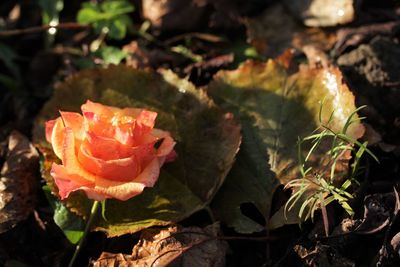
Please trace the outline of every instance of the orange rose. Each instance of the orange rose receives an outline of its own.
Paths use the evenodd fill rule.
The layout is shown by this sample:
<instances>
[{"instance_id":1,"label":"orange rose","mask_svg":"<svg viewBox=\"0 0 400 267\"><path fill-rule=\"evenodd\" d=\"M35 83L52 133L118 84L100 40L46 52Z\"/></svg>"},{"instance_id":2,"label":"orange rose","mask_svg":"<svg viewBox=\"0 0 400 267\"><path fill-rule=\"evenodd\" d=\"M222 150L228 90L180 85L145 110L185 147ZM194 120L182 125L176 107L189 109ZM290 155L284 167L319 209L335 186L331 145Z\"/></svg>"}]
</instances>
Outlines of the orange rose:
<instances>
[{"instance_id":1,"label":"orange rose","mask_svg":"<svg viewBox=\"0 0 400 267\"><path fill-rule=\"evenodd\" d=\"M153 128L157 113L142 109L128 108L122 109L88 101L81 107L83 116L78 113L60 111L61 116L46 123L46 138L52 145L54 152L62 161L62 165L53 163L51 173L57 185L61 199L67 198L70 193L77 190L84 190L89 198L96 200L103 200L107 198L115 198L121 200L126 200L141 193L145 187L152 187L158 179L160 169L164 162L174 160L176 156L174 149L175 142L168 132Z\"/></svg>"}]
</instances>

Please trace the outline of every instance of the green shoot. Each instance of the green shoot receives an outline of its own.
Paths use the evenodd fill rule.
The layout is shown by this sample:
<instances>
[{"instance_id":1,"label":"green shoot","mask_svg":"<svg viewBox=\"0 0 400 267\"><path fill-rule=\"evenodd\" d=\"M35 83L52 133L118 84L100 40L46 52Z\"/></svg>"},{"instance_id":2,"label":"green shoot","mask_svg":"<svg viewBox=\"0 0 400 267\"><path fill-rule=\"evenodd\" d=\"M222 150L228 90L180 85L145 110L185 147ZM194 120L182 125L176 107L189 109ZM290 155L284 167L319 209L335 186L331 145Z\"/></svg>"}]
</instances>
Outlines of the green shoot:
<instances>
[{"instance_id":1,"label":"green shoot","mask_svg":"<svg viewBox=\"0 0 400 267\"><path fill-rule=\"evenodd\" d=\"M328 235L328 219L326 210L326 206L336 200L346 212L351 216L355 214L348 201L354 197L348 191L351 185L359 183L355 179L359 172L361 158L365 153L369 154L372 158L378 161L376 157L367 147L368 143L366 142L361 143L348 135L349 127L353 124L359 122L365 118L357 118L356 113L366 106L358 107L348 118L346 122L340 131L334 131L329 127L334 117L334 112L331 113L326 123L322 121L323 102L321 106L319 113L319 120L320 126L310 135L302 139L298 139L298 158L301 177L293 180L286 184L285 189L291 188L293 192L291 196L286 203L284 208L285 214L292 209L298 204L300 206L298 215L300 222L305 221L310 218L313 220L316 211L321 209L325 228L326 235ZM354 160L350 167L349 171L343 167L351 152L354 156ZM315 158L318 152L324 151L317 164L318 168L315 165ZM310 147L307 153L303 153L306 144Z\"/></svg>"}]
</instances>

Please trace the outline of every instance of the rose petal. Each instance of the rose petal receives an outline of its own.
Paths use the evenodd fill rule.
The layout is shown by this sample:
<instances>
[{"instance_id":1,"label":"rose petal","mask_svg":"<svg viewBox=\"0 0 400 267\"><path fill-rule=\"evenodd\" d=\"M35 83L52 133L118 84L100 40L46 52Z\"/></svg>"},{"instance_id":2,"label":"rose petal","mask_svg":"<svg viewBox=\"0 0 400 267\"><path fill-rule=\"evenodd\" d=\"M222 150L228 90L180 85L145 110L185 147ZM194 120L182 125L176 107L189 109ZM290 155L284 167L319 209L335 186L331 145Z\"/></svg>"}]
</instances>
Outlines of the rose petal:
<instances>
[{"instance_id":1,"label":"rose petal","mask_svg":"<svg viewBox=\"0 0 400 267\"><path fill-rule=\"evenodd\" d=\"M133 134L133 130L135 126L135 122L131 122L133 123L128 123L119 125L115 127L114 139L115 139L122 144L126 145L127 146L133 146L136 144L134 143L135 139Z\"/></svg>"},{"instance_id":2,"label":"rose petal","mask_svg":"<svg viewBox=\"0 0 400 267\"><path fill-rule=\"evenodd\" d=\"M177 156L176 152L173 149L176 143L172 137L171 136L169 132L160 130L158 129L153 129L152 131L152 135L159 139L163 139L163 141L160 146L157 150L156 154L160 157L161 156L166 156L167 158L167 162L173 161Z\"/></svg>"},{"instance_id":3,"label":"rose petal","mask_svg":"<svg viewBox=\"0 0 400 267\"><path fill-rule=\"evenodd\" d=\"M62 153L64 145L64 126L62 121L61 118L57 118L55 122L52 130L51 137L51 143L55 154L58 158L62 159Z\"/></svg>"},{"instance_id":4,"label":"rose petal","mask_svg":"<svg viewBox=\"0 0 400 267\"><path fill-rule=\"evenodd\" d=\"M81 106L82 112L90 112L96 114L101 117L110 119L117 116L119 120L123 123L125 123L124 117L131 117L136 119L140 116L142 121L143 119L143 123L147 125L152 128L154 124L157 114L156 112L148 111L142 109L132 108L123 108L123 109L115 107L105 105L88 100L86 103ZM144 114L140 113L144 112Z\"/></svg>"},{"instance_id":5,"label":"rose petal","mask_svg":"<svg viewBox=\"0 0 400 267\"><path fill-rule=\"evenodd\" d=\"M53 164L52 167L50 174L51 174L58 188L61 199L64 199L68 197L71 192L79 190L85 188L83 187L93 186L93 183L86 180L78 175L72 175L68 174L67 170L61 165Z\"/></svg>"},{"instance_id":6,"label":"rose petal","mask_svg":"<svg viewBox=\"0 0 400 267\"><path fill-rule=\"evenodd\" d=\"M155 112L150 111L146 110L141 110L141 111L138 117L136 118L138 123L146 126L150 128L153 128L155 124L156 116L157 118L157 113Z\"/></svg>"},{"instance_id":7,"label":"rose petal","mask_svg":"<svg viewBox=\"0 0 400 267\"><path fill-rule=\"evenodd\" d=\"M113 181L104 179L99 177L96 181L95 191L101 194L109 195L107 196L118 199L124 201L129 199L141 193L144 189L144 187L153 187L158 178L160 170L160 163L158 158L154 158L148 165L138 177L136 177L134 181L126 183Z\"/></svg>"},{"instance_id":8,"label":"rose petal","mask_svg":"<svg viewBox=\"0 0 400 267\"><path fill-rule=\"evenodd\" d=\"M64 144L62 152L62 160L63 164L70 174L75 174L80 176L89 181L95 181L96 177L96 176L89 172L84 169L79 162L77 158L75 144L75 140L72 129L70 128L64 128Z\"/></svg>"},{"instance_id":9,"label":"rose petal","mask_svg":"<svg viewBox=\"0 0 400 267\"><path fill-rule=\"evenodd\" d=\"M72 112L64 112L60 111L61 116L65 127L68 127L72 129L74 134L75 138L82 140L84 135L83 122L83 116L78 113Z\"/></svg>"},{"instance_id":10,"label":"rose petal","mask_svg":"<svg viewBox=\"0 0 400 267\"><path fill-rule=\"evenodd\" d=\"M131 182L127 183L122 183L114 185L106 186L101 186L97 185L97 181L94 190L92 191L99 195L104 195L106 199L107 198L114 198L123 201L125 201L133 197L142 193L144 189L144 185L140 183Z\"/></svg>"},{"instance_id":11,"label":"rose petal","mask_svg":"<svg viewBox=\"0 0 400 267\"><path fill-rule=\"evenodd\" d=\"M135 178L134 182L138 183L142 183L147 187L153 187L158 178L160 173L160 169L163 164L160 162L164 162L164 158L155 158L147 165L140 175Z\"/></svg>"},{"instance_id":12,"label":"rose petal","mask_svg":"<svg viewBox=\"0 0 400 267\"><path fill-rule=\"evenodd\" d=\"M45 135L46 139L50 144L51 142L51 138L54 126L57 120L56 119L54 120L50 120L46 122L45 127Z\"/></svg>"},{"instance_id":13,"label":"rose petal","mask_svg":"<svg viewBox=\"0 0 400 267\"><path fill-rule=\"evenodd\" d=\"M78 159L80 163L86 170L95 175L108 179L120 181L132 181L139 173L141 171L139 162L136 160L136 156L134 155L130 157L113 160L104 160L91 156L86 150L83 144L78 151Z\"/></svg>"},{"instance_id":14,"label":"rose petal","mask_svg":"<svg viewBox=\"0 0 400 267\"><path fill-rule=\"evenodd\" d=\"M81 106L81 109L83 113L87 112L89 113L93 113L100 117L107 117L111 118L119 109L114 107L109 107L111 106L104 105L87 100L87 102Z\"/></svg>"},{"instance_id":15,"label":"rose petal","mask_svg":"<svg viewBox=\"0 0 400 267\"><path fill-rule=\"evenodd\" d=\"M83 143L89 150L91 155L97 158L105 160L111 160L115 159L128 157L132 155L131 151L132 151L131 147L125 146L114 139L100 136L97 135L92 132L86 132L86 138Z\"/></svg>"},{"instance_id":16,"label":"rose petal","mask_svg":"<svg viewBox=\"0 0 400 267\"><path fill-rule=\"evenodd\" d=\"M94 113L90 112L83 112L84 121L85 129L86 132L90 131L99 136L107 137L110 138L114 138L115 132L115 126L114 128L110 122L109 122L107 118L103 118Z\"/></svg>"}]
</instances>

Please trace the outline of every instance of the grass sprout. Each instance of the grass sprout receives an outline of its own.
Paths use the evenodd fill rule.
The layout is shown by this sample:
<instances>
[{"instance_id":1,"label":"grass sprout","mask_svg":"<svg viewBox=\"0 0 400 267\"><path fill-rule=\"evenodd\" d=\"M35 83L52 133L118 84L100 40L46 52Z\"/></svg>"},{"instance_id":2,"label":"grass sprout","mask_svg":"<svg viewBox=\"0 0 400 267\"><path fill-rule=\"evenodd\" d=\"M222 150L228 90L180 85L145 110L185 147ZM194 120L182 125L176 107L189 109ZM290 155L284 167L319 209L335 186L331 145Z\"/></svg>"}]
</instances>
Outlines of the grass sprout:
<instances>
[{"instance_id":1,"label":"grass sprout","mask_svg":"<svg viewBox=\"0 0 400 267\"><path fill-rule=\"evenodd\" d=\"M355 213L349 204L349 200L353 198L352 194L347 192L352 184L358 184L357 180L355 179L361 170L360 163L362 156L366 153L370 155L374 160L378 161L375 155L367 148L368 142L360 142L350 136L347 132L353 123L358 123L365 118L356 116L357 112L366 106L359 107L348 117L346 122L340 131L335 131L329 127L334 117L334 112L331 113L326 123L322 123L322 117L323 103L322 101L319 112L319 122L320 126L307 137L298 140L298 158L301 177L293 180L286 184L285 189L292 189L292 194L284 206L284 210L285 218L287 218L287 212L295 207L300 205L298 216L300 219L300 223L311 218L313 221L316 210L321 209L326 236L329 231L328 218L326 208L332 201L337 201L344 210L351 216ZM350 171L347 167L349 158L353 154L353 161L350 167ZM302 152L306 144L309 149L307 153Z\"/></svg>"}]
</instances>

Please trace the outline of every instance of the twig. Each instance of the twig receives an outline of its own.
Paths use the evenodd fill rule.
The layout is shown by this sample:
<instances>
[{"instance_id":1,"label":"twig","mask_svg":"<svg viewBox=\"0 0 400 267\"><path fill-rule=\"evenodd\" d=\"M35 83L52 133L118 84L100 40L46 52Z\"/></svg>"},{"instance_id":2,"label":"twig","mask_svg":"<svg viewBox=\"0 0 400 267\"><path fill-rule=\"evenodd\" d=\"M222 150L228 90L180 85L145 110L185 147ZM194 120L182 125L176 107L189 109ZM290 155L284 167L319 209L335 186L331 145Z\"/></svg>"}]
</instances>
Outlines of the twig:
<instances>
[{"instance_id":1,"label":"twig","mask_svg":"<svg viewBox=\"0 0 400 267\"><path fill-rule=\"evenodd\" d=\"M52 28L59 29L85 29L90 28L90 25L85 25L74 22L65 22L67 23L62 23L54 26L46 25L32 27L21 29L10 30L0 31L0 37L8 37L18 35L27 34L40 33L40 32L48 30Z\"/></svg>"}]
</instances>

